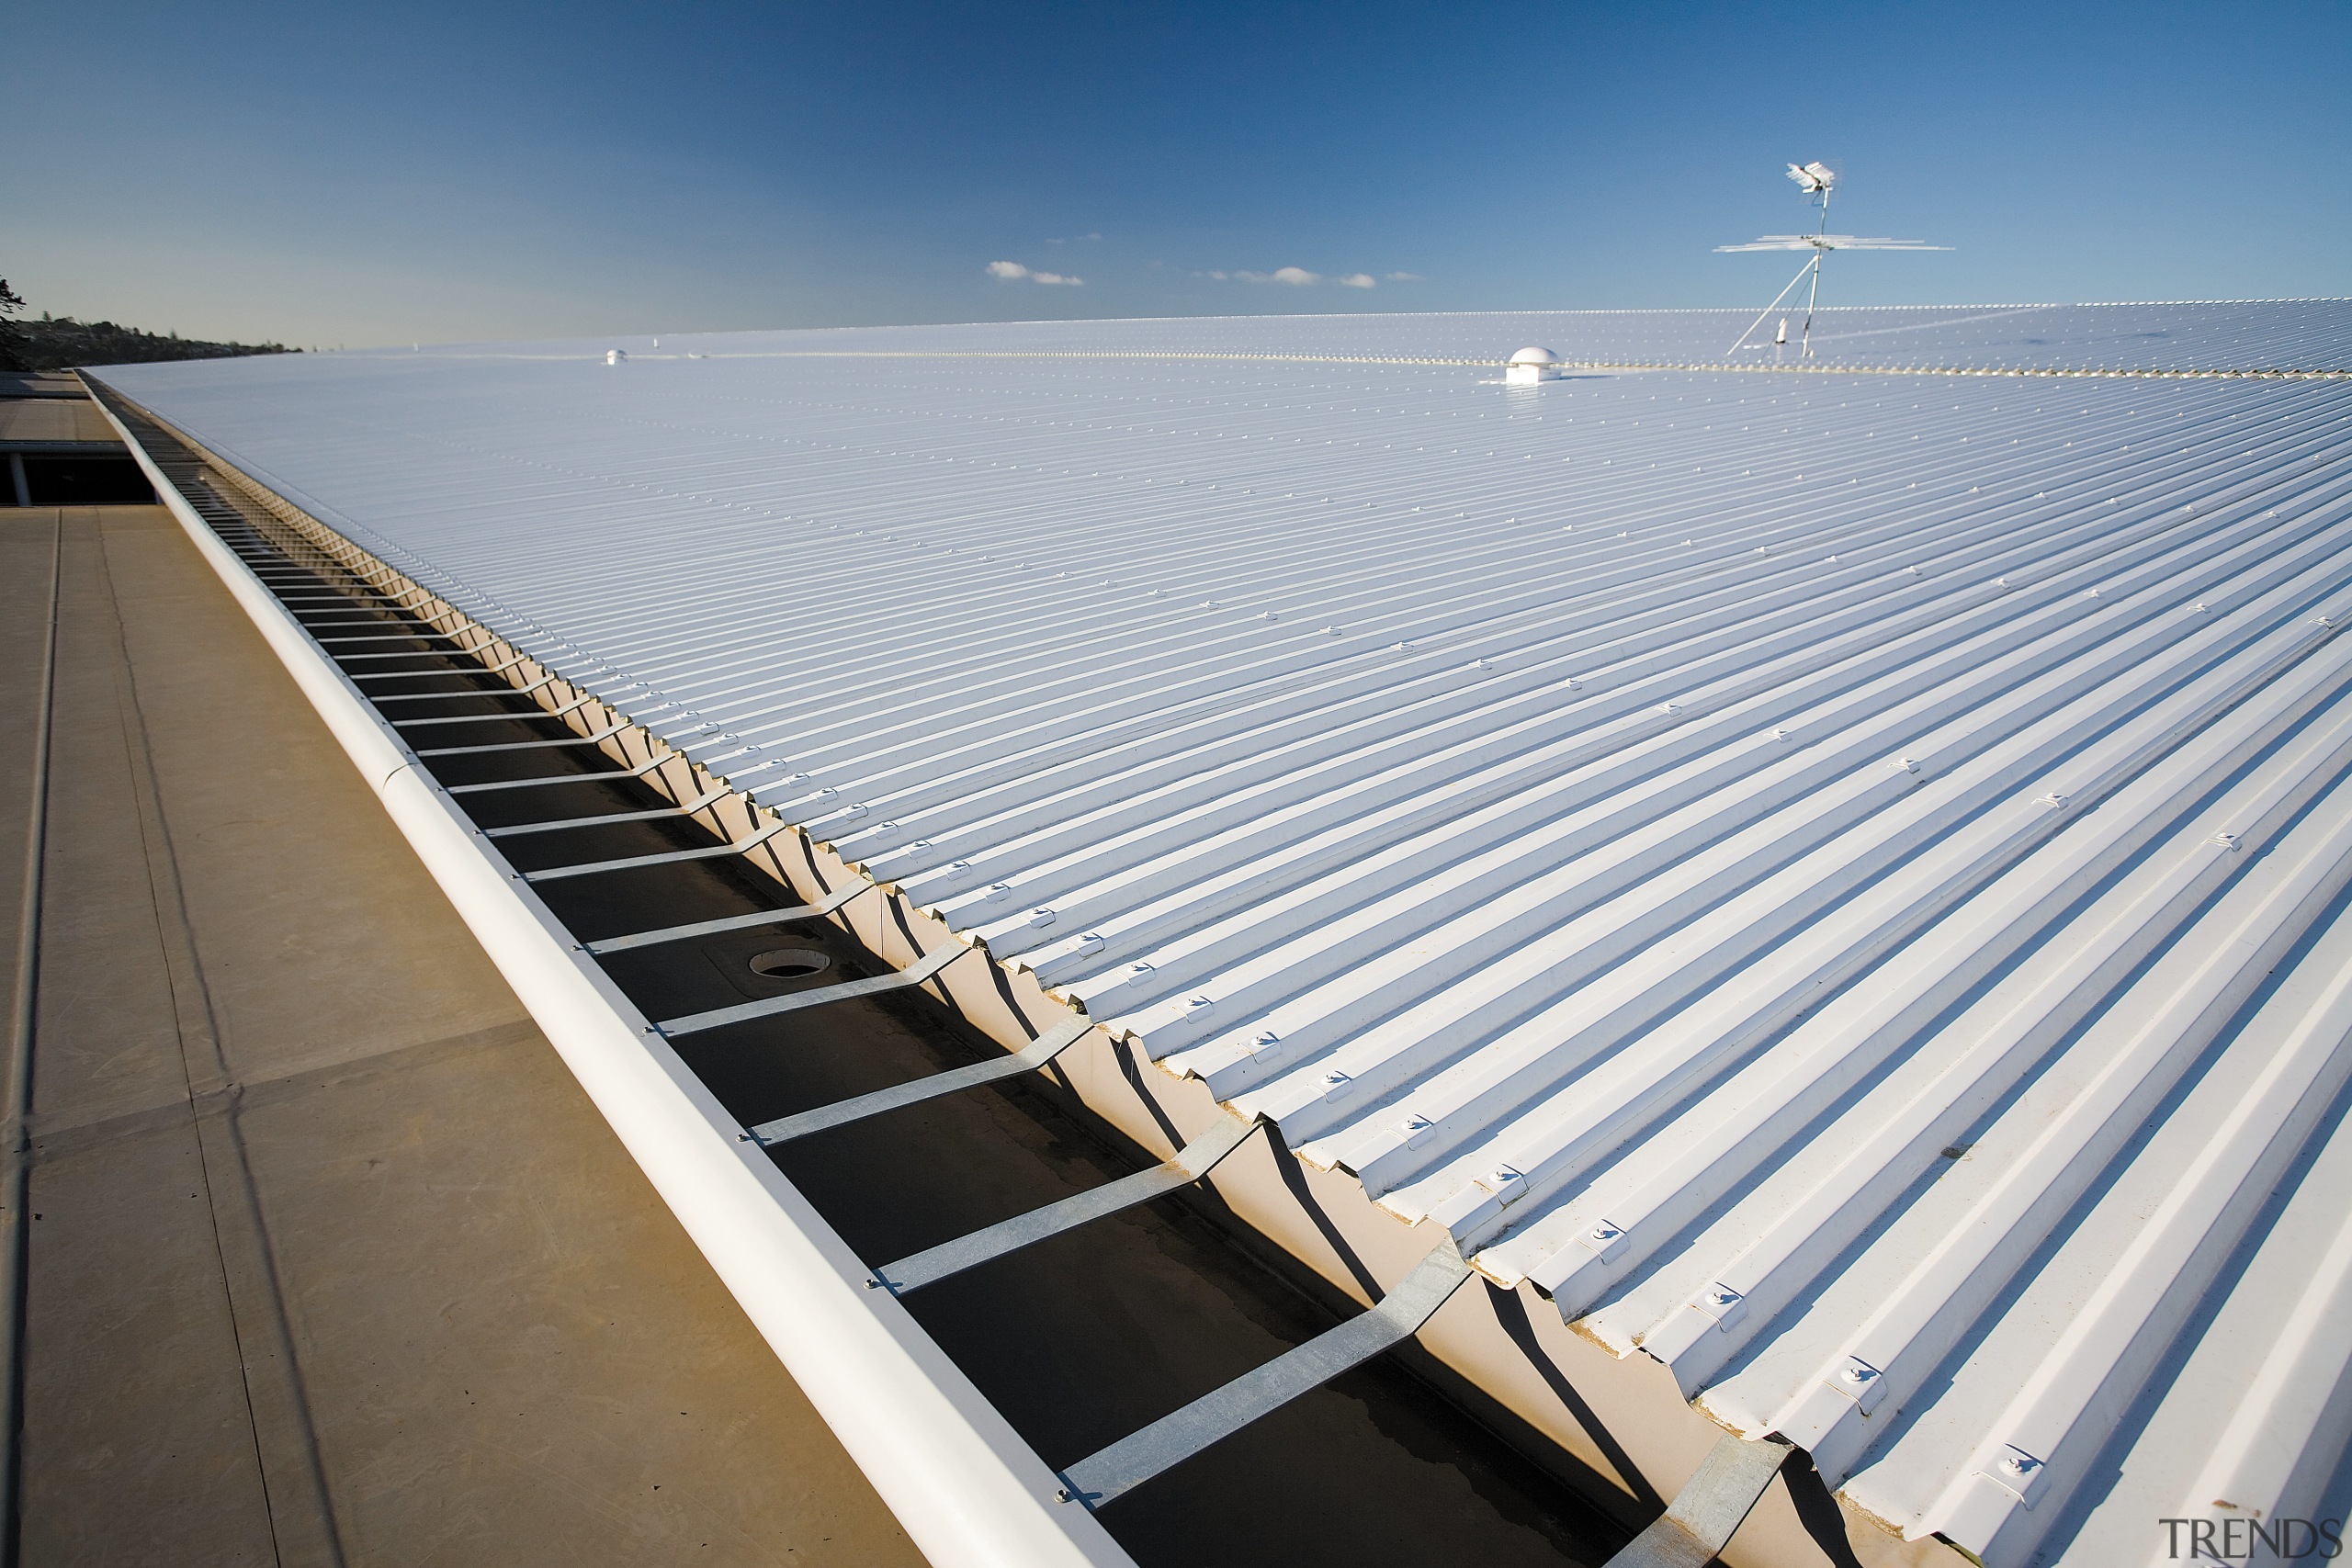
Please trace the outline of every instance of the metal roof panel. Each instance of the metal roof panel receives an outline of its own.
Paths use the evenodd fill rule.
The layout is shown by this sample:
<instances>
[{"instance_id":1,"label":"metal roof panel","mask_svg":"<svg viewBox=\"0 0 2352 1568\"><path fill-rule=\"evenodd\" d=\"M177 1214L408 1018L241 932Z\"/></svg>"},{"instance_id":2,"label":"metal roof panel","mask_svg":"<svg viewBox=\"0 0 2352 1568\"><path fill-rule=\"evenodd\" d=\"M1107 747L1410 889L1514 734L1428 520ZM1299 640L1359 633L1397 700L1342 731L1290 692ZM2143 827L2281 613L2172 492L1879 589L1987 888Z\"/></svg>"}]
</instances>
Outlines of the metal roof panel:
<instances>
[{"instance_id":1,"label":"metal roof panel","mask_svg":"<svg viewBox=\"0 0 2352 1568\"><path fill-rule=\"evenodd\" d=\"M2340 952L2352 842L2352 403L2346 369L2352 303L2284 302L1832 311L1815 367L1589 370L1528 388L1489 375L1523 341L1577 361L1706 364L1737 312L1288 318L865 328L109 368L104 378L587 685L1111 1023L1404 1218L1445 1223L1498 1280L1532 1280L1594 1339L1657 1356L1718 1420L1792 1436L1869 1512L2010 1562L2081 1540L2109 1483L2194 1512L2208 1472L2266 1508L2311 1498L2352 1419L2312 1385L2352 1363L2340 1202L2326 1202L2352 1058ZM2130 367L2176 378L1886 374L1909 364L1995 373ZM2223 1427L2166 1401L2175 1385L2232 1389Z\"/></svg>"}]
</instances>

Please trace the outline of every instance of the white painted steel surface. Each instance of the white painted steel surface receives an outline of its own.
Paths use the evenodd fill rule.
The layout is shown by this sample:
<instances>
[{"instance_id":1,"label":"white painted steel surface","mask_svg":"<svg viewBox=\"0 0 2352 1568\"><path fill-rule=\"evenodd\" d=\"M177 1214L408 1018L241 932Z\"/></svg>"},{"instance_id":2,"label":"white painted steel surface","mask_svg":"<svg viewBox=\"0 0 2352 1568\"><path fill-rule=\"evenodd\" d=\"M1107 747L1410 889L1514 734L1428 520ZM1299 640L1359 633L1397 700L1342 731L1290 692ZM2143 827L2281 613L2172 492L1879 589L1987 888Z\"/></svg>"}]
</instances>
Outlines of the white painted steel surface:
<instances>
[{"instance_id":1,"label":"white painted steel surface","mask_svg":"<svg viewBox=\"0 0 2352 1568\"><path fill-rule=\"evenodd\" d=\"M2352 386L2341 381L2152 381L1645 372L1500 386L1513 348L1663 357L1722 342L1740 312L1071 323L757 334L107 369L102 378L578 680L1066 994L1408 1221L1439 1220L1502 1282L1533 1280L1590 1338L1663 1359L1700 1406L1740 1434L1785 1433L1860 1506L1913 1537L1940 1530L1996 1564L2162 1555L2159 1517L2345 1513L2337 1466L2352 1420L2352 1145L2341 1124L2352 1065ZM1881 332L1899 363L2343 369L2352 302L1828 312L1817 350ZM1481 367L1136 356L1248 353L1485 361Z\"/></svg>"}]
</instances>

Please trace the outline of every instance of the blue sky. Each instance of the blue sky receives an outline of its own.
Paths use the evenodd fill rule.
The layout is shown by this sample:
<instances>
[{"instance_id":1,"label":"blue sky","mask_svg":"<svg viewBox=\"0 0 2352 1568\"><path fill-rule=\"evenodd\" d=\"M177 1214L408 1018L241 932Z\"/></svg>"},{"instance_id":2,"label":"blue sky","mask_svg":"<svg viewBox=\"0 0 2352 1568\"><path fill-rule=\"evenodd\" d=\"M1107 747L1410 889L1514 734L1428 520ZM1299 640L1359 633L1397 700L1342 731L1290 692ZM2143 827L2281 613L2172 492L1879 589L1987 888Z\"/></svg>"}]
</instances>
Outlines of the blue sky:
<instances>
[{"instance_id":1,"label":"blue sky","mask_svg":"<svg viewBox=\"0 0 2352 1568\"><path fill-rule=\"evenodd\" d=\"M1834 227L1955 245L1951 254L1838 257L1826 298L1842 304L2352 294L2352 6L2344 4L1432 6L156 5L83 0L16 12L0 59L0 267L35 308L210 335L325 344L1047 316L1762 304L1794 260L1710 249L1808 221L1782 164L1823 157L1844 169Z\"/></svg>"}]
</instances>

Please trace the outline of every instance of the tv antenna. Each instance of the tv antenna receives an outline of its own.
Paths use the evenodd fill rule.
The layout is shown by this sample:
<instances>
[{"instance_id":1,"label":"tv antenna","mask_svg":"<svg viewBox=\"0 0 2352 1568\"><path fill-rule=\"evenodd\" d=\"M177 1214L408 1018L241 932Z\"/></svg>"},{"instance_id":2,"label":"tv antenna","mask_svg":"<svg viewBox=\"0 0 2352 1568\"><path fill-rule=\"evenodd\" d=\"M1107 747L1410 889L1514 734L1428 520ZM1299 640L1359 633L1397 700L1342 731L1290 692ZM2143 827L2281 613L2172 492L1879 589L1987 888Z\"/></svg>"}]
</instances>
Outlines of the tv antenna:
<instances>
[{"instance_id":1,"label":"tv antenna","mask_svg":"<svg viewBox=\"0 0 2352 1568\"><path fill-rule=\"evenodd\" d=\"M1812 279L1801 337L1801 357L1811 357L1810 331L1816 307L1822 264L1827 253L1834 250L1937 251L1951 249L1919 242L1828 233L1827 209L1839 175L1820 160L1803 164L1788 164L1787 174L1810 203L1816 204L1822 212L1818 230L1812 234L1768 235L1750 243L1715 247L1718 252L1810 251L1809 260L1725 352L1727 357L1746 345L1747 338L1799 284ZM1775 342L1785 344L1788 322L1783 317Z\"/></svg>"}]
</instances>

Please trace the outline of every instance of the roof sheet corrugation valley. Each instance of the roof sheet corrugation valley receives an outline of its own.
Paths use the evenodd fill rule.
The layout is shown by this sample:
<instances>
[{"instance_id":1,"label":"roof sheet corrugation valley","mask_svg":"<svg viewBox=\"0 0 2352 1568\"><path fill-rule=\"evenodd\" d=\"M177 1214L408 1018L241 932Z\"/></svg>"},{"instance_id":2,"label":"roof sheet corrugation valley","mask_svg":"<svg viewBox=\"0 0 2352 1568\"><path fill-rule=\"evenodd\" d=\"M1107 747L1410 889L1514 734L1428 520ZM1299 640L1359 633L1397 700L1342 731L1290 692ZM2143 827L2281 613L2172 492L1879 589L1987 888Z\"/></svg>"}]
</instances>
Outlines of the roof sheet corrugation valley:
<instances>
[{"instance_id":1,"label":"roof sheet corrugation valley","mask_svg":"<svg viewBox=\"0 0 2352 1568\"><path fill-rule=\"evenodd\" d=\"M1657 1357L1726 1426L1799 1440L1857 1504L1912 1534L1939 1529L1997 1563L2210 1504L2315 1509L2352 1417L2352 1249L2342 1115L2352 1067L2352 389L2331 381L2157 381L1600 373L1513 389L1472 367L1031 355L1283 354L1498 360L1527 340L1575 357L1720 355L1729 312L1024 324L670 339L617 367L594 344L110 368L104 378L602 694L1246 1111L1408 1220L1446 1224L1500 1280L1532 1280L1592 1338ZM2343 367L2352 303L1832 312L1826 349L1870 333L1936 364Z\"/></svg>"}]
</instances>

